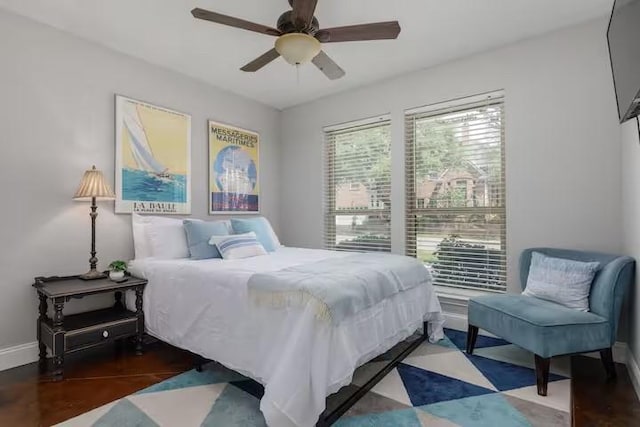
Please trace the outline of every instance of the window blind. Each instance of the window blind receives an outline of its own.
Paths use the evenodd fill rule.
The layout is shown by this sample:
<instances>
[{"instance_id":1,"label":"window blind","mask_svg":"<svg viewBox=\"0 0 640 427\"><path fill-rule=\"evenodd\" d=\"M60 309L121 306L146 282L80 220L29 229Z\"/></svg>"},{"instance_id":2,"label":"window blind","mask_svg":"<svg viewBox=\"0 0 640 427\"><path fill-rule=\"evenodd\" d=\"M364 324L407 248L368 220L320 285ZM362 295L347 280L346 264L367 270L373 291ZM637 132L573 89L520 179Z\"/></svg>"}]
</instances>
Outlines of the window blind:
<instances>
[{"instance_id":1,"label":"window blind","mask_svg":"<svg viewBox=\"0 0 640 427\"><path fill-rule=\"evenodd\" d=\"M326 248L334 250L355 251L376 251L391 252L390 224L391 216L390 198L391 194L391 141L389 116L363 122L353 123L325 129L325 193L324 197L325 223L324 243Z\"/></svg>"},{"instance_id":2,"label":"window blind","mask_svg":"<svg viewBox=\"0 0 640 427\"><path fill-rule=\"evenodd\" d=\"M406 253L424 262L432 272L435 285L469 289L502 292L506 291L506 227L504 137L504 100L502 92L480 96L405 112L406 198Z\"/></svg>"}]
</instances>

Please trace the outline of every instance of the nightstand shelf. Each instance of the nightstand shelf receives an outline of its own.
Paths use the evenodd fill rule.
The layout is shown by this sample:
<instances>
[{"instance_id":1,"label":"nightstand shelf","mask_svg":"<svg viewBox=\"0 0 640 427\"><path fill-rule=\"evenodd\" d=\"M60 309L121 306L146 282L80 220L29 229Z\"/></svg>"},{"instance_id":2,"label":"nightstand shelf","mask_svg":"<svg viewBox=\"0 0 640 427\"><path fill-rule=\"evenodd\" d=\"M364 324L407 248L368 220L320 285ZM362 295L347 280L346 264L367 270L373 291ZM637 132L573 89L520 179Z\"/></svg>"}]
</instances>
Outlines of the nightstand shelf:
<instances>
[{"instance_id":1,"label":"nightstand shelf","mask_svg":"<svg viewBox=\"0 0 640 427\"><path fill-rule=\"evenodd\" d=\"M119 323L123 321L129 321L137 319L135 312L121 308L114 307L66 316L64 323L67 333L81 330L92 327L96 324L104 324Z\"/></svg>"},{"instance_id":2,"label":"nightstand shelf","mask_svg":"<svg viewBox=\"0 0 640 427\"><path fill-rule=\"evenodd\" d=\"M34 284L40 299L38 326L38 336L40 363L41 371L46 367L46 349L50 348L54 362L54 376L60 379L63 375L64 355L130 337L136 337L136 353L141 354L144 329L144 315L142 309L142 298L146 280L130 277L126 281L117 283L106 279L87 281L81 280L76 276L66 277L37 278ZM115 303L113 307L66 316L63 315L64 303L72 299L108 292L115 292ZM136 312L127 310L122 303L122 292L133 289L136 294ZM47 316L49 299L53 302L54 310L53 318Z\"/></svg>"}]
</instances>

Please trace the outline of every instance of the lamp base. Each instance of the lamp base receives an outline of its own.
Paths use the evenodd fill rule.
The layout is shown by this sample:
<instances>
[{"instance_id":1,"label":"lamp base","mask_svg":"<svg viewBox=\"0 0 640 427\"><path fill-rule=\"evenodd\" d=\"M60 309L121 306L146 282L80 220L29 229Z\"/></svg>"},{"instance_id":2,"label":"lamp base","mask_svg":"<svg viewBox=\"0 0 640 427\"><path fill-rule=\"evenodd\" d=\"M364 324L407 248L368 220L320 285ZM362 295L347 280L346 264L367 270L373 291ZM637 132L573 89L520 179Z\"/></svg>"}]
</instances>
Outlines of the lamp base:
<instances>
[{"instance_id":1,"label":"lamp base","mask_svg":"<svg viewBox=\"0 0 640 427\"><path fill-rule=\"evenodd\" d=\"M107 275L98 271L94 269L91 269L90 271L84 274L79 276L78 278L82 280L92 280L103 279L107 278Z\"/></svg>"}]
</instances>

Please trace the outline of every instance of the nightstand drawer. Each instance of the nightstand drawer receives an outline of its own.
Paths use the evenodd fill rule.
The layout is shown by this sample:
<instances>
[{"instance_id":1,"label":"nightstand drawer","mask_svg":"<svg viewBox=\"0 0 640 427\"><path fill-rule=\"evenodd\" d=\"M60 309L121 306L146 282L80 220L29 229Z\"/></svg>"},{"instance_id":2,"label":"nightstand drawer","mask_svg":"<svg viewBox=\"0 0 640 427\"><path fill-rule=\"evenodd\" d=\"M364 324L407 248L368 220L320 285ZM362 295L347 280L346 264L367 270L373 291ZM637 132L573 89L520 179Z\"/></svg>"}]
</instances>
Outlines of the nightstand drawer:
<instances>
[{"instance_id":1,"label":"nightstand drawer","mask_svg":"<svg viewBox=\"0 0 640 427\"><path fill-rule=\"evenodd\" d=\"M137 319L134 317L113 322L70 331L65 334L65 350L67 352L99 344L105 341L136 335L137 331Z\"/></svg>"}]
</instances>

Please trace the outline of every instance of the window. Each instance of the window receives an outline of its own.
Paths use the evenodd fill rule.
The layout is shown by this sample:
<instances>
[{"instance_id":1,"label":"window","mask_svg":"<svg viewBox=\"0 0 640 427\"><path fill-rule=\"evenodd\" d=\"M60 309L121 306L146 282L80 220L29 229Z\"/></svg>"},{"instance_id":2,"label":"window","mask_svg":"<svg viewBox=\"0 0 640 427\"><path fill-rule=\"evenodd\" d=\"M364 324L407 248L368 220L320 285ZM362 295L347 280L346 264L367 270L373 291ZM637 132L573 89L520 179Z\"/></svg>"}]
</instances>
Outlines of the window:
<instances>
[{"instance_id":1,"label":"window","mask_svg":"<svg viewBox=\"0 0 640 427\"><path fill-rule=\"evenodd\" d=\"M431 271L436 285L460 288L502 292L506 291L506 228L504 150L504 101L501 92L405 112L406 148L406 253L423 261ZM435 183L431 178L437 174L441 179Z\"/></svg>"},{"instance_id":2,"label":"window","mask_svg":"<svg viewBox=\"0 0 640 427\"><path fill-rule=\"evenodd\" d=\"M329 249L353 251L382 251L387 252L391 251L390 222L391 209L390 202L390 184L391 152L390 122L387 116L372 120L325 129L325 247Z\"/></svg>"}]
</instances>

